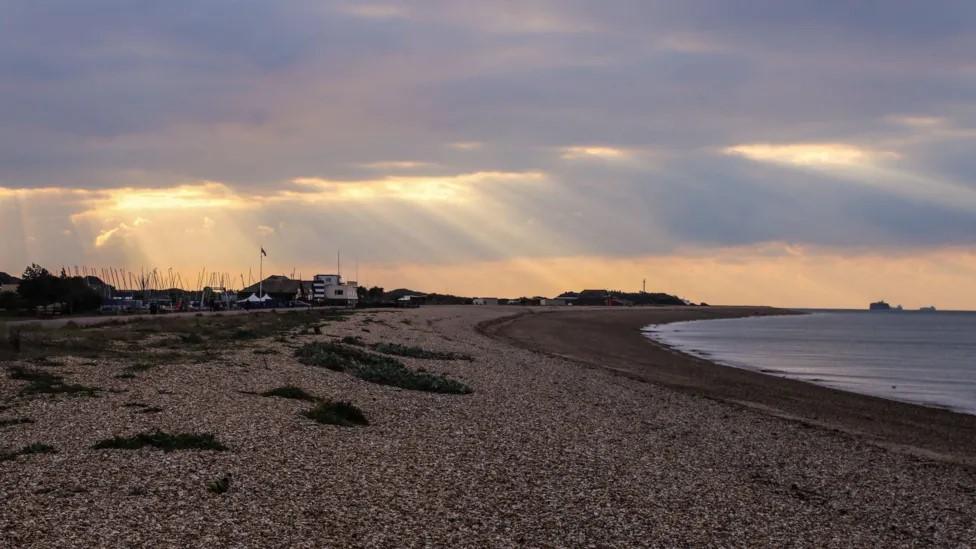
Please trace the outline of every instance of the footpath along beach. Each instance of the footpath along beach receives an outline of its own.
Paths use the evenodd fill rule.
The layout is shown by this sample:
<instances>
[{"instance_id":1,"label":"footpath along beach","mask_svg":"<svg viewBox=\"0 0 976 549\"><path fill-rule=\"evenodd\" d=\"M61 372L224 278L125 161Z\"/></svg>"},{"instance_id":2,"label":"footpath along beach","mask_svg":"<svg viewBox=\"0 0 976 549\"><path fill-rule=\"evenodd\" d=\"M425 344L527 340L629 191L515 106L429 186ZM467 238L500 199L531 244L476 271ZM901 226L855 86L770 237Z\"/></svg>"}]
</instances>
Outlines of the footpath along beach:
<instances>
[{"instance_id":1,"label":"footpath along beach","mask_svg":"<svg viewBox=\"0 0 976 549\"><path fill-rule=\"evenodd\" d=\"M0 388L0 547L187 546L318 547L325 546L806 546L971 546L976 540L973 417L853 395L723 367L681 355L647 341L638 328L655 322L780 312L761 308L716 308L544 310L462 306L319 316L297 313L145 321L126 326L68 327L24 336L19 354L6 356ZM456 394L411 390L377 382L389 356L406 349L416 357L395 356L410 372L403 379L447 379L417 386L471 389ZM350 401L369 421L364 427L321 424L306 416L320 401ZM213 435L204 446L185 450L139 433ZM302 389L306 399L262 395L285 386ZM147 442L131 450L118 440ZM202 337L192 329L209 326Z\"/></svg>"}]
</instances>

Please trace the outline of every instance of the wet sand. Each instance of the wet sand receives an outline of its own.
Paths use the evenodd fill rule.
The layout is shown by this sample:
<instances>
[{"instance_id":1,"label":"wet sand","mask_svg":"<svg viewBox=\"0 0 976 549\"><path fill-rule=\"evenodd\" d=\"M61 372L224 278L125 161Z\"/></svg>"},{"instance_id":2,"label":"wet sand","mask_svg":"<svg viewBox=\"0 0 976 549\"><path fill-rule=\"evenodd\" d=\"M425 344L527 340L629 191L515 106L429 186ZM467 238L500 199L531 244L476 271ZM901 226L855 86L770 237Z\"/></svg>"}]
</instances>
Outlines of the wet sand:
<instances>
[{"instance_id":1,"label":"wet sand","mask_svg":"<svg viewBox=\"0 0 976 549\"><path fill-rule=\"evenodd\" d=\"M851 393L798 381L720 365L682 353L650 340L639 331L644 326L678 321L790 313L784 310L761 307L664 307L616 309L603 308L536 310L486 323L478 328L485 334L517 346L606 370L637 380L663 386L693 395L746 407L776 416L849 434L890 449L925 457L972 466L976 465L976 416Z\"/></svg>"}]
</instances>

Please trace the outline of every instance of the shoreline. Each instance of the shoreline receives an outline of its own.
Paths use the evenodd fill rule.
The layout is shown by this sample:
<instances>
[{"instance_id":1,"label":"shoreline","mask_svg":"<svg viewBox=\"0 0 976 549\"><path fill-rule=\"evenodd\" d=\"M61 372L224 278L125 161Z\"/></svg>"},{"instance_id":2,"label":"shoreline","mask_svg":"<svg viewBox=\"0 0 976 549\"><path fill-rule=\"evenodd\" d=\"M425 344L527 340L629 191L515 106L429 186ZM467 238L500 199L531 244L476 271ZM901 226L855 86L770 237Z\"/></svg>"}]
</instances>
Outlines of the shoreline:
<instances>
[{"instance_id":1,"label":"shoreline","mask_svg":"<svg viewBox=\"0 0 976 549\"><path fill-rule=\"evenodd\" d=\"M650 383L695 396L724 402L803 424L846 434L889 449L921 457L976 467L976 416L948 409L851 392L754 370L736 367L687 353L646 336L642 331L645 326L684 321L803 313L765 307L719 307L699 308L664 307L621 309L598 308L567 311L528 311L481 324L477 330L487 336L518 347L569 360L582 365L606 370L640 382Z\"/></svg>"},{"instance_id":2,"label":"shoreline","mask_svg":"<svg viewBox=\"0 0 976 549\"><path fill-rule=\"evenodd\" d=\"M792 380L857 395L866 396L907 404L967 415L976 416L976 409L970 410L962 408L957 408L947 404L913 400L850 390L844 388L823 383L821 379L809 380L796 377L789 371L780 369L759 367L743 363L739 364L723 361L713 357L711 352L692 349L683 349L679 346L668 343L656 335L659 331L650 329L663 324L653 324L641 329L641 333L653 344L673 352L697 359L711 362L720 366L753 372L769 376ZM698 322L723 319L702 319L691 321L675 321L678 322ZM803 311L802 314L817 314L812 312Z\"/></svg>"}]
</instances>

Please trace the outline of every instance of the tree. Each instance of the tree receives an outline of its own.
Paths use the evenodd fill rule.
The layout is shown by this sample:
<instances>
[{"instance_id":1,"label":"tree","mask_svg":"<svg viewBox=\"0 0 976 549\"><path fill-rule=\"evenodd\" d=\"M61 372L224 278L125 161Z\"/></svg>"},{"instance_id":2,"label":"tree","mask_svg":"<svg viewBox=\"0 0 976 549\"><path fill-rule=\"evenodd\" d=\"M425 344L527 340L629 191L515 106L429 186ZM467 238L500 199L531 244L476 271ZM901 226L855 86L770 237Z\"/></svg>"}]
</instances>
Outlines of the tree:
<instances>
[{"instance_id":1,"label":"tree","mask_svg":"<svg viewBox=\"0 0 976 549\"><path fill-rule=\"evenodd\" d=\"M18 288L18 293L30 306L45 305L57 302L59 297L58 280L53 276L44 268L36 264L31 264L23 273L22 280Z\"/></svg>"},{"instance_id":2,"label":"tree","mask_svg":"<svg viewBox=\"0 0 976 549\"><path fill-rule=\"evenodd\" d=\"M5 292L0 292L0 309L11 311L16 310L22 307L22 301L16 292L3 291Z\"/></svg>"},{"instance_id":3,"label":"tree","mask_svg":"<svg viewBox=\"0 0 976 549\"><path fill-rule=\"evenodd\" d=\"M383 300L384 296L384 288L375 286L369 289L366 294L368 302L379 302Z\"/></svg>"},{"instance_id":4,"label":"tree","mask_svg":"<svg viewBox=\"0 0 976 549\"><path fill-rule=\"evenodd\" d=\"M57 303L63 303L69 312L96 310L101 304L101 297L98 292L92 289L83 277L56 277L44 268L35 263L25 269L23 279L18 288L18 293L28 306L32 307Z\"/></svg>"},{"instance_id":5,"label":"tree","mask_svg":"<svg viewBox=\"0 0 976 549\"><path fill-rule=\"evenodd\" d=\"M33 263L26 268L22 276L22 280L25 281L39 279L46 277L51 276L49 272L43 267L35 263Z\"/></svg>"}]
</instances>

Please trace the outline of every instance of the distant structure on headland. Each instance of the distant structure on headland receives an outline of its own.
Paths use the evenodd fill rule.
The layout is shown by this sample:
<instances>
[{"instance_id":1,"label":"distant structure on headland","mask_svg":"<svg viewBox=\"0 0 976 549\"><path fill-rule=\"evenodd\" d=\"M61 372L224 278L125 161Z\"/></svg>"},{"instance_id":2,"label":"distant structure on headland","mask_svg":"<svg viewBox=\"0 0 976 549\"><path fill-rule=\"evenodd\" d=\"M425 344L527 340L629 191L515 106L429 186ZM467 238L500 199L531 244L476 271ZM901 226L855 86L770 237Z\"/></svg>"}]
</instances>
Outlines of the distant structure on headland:
<instances>
[{"instance_id":1,"label":"distant structure on headland","mask_svg":"<svg viewBox=\"0 0 976 549\"><path fill-rule=\"evenodd\" d=\"M935 306L924 306L919 309L919 311L926 312L936 312L936 310L937 310Z\"/></svg>"},{"instance_id":2,"label":"distant structure on headland","mask_svg":"<svg viewBox=\"0 0 976 549\"><path fill-rule=\"evenodd\" d=\"M869 306L869 311L900 311L904 309L899 305L893 308L885 301L881 300L881 301L871 303Z\"/></svg>"}]
</instances>

